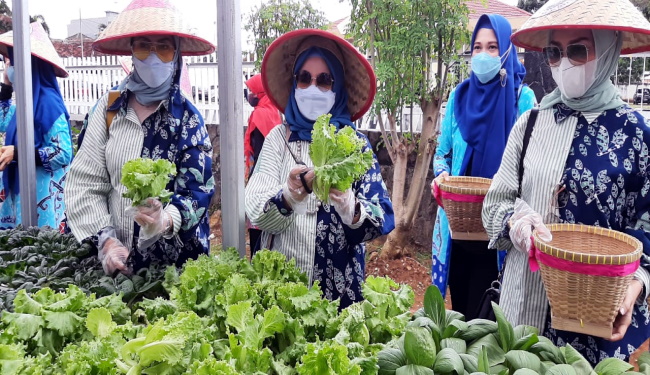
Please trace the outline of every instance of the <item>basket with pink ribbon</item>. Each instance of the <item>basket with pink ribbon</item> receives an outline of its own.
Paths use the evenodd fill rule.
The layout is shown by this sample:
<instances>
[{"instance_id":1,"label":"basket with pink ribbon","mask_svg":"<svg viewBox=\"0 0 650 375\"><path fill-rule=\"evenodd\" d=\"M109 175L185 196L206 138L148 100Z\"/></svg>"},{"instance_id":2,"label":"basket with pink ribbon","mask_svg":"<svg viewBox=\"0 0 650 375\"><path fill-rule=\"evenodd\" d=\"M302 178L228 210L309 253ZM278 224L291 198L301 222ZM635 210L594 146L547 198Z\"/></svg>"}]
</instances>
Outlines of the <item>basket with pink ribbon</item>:
<instances>
[{"instance_id":1,"label":"basket with pink ribbon","mask_svg":"<svg viewBox=\"0 0 650 375\"><path fill-rule=\"evenodd\" d=\"M434 195L439 206L444 209L448 219L452 238L459 240L478 240L487 241L488 237L482 222L481 214L484 198L488 191L491 184L491 179L476 177L456 176L452 176L438 184L434 184Z\"/></svg>"},{"instance_id":2,"label":"basket with pink ribbon","mask_svg":"<svg viewBox=\"0 0 650 375\"><path fill-rule=\"evenodd\" d=\"M529 256L529 264L533 272L540 270L551 308L551 322L552 328L607 338L611 337L613 324L634 274L640 265L640 259L643 251L641 242L635 238L624 233L604 228L575 224L550 224L546 226L552 233L552 241L542 241L535 232Z\"/></svg>"}]
</instances>

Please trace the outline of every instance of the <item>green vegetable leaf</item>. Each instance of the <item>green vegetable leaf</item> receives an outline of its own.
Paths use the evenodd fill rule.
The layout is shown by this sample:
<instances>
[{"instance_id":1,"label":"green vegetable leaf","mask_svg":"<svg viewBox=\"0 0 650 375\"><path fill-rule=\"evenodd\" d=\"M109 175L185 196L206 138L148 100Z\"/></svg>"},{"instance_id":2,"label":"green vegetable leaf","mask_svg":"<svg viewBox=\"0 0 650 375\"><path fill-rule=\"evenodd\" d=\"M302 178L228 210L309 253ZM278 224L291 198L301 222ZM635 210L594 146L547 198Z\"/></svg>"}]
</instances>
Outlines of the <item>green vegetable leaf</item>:
<instances>
[{"instance_id":1,"label":"green vegetable leaf","mask_svg":"<svg viewBox=\"0 0 650 375\"><path fill-rule=\"evenodd\" d=\"M477 370L484 373L490 373L490 364L488 356L487 347L483 346L480 349L477 364Z\"/></svg>"},{"instance_id":2,"label":"green vegetable leaf","mask_svg":"<svg viewBox=\"0 0 650 375\"><path fill-rule=\"evenodd\" d=\"M559 364L561 365L556 365L548 369L545 375L577 375L576 371L573 366L566 364Z\"/></svg>"},{"instance_id":3,"label":"green vegetable leaf","mask_svg":"<svg viewBox=\"0 0 650 375\"><path fill-rule=\"evenodd\" d=\"M137 352L140 358L139 364L145 368L155 362L164 362L167 364L174 364L179 362L183 354L182 350L183 346L183 342L179 340L166 340L162 341L157 341L140 347Z\"/></svg>"},{"instance_id":4,"label":"green vegetable leaf","mask_svg":"<svg viewBox=\"0 0 650 375\"><path fill-rule=\"evenodd\" d=\"M516 370L513 375L540 375L539 373L530 369L524 368Z\"/></svg>"},{"instance_id":5,"label":"green vegetable leaf","mask_svg":"<svg viewBox=\"0 0 650 375\"><path fill-rule=\"evenodd\" d=\"M469 345L467 349L467 354L469 354L479 358L481 348L485 346L489 360L489 364L492 366L503 363L505 360L505 352L501 348L494 334L488 334ZM478 371L482 371L480 367Z\"/></svg>"},{"instance_id":6,"label":"green vegetable leaf","mask_svg":"<svg viewBox=\"0 0 650 375\"><path fill-rule=\"evenodd\" d=\"M404 349L407 359L410 364L420 365L425 367L432 368L436 359L436 346L430 331L425 328L412 326L407 328L404 337Z\"/></svg>"},{"instance_id":7,"label":"green vegetable leaf","mask_svg":"<svg viewBox=\"0 0 650 375\"><path fill-rule=\"evenodd\" d=\"M349 189L353 182L357 180L370 169L374 161L372 152L367 146L367 142L360 138L352 127L344 126L338 131L329 122L331 115L327 114L319 117L314 124L312 132L312 142L309 153L314 166L314 192L320 201L327 202L331 187L342 191Z\"/></svg>"},{"instance_id":8,"label":"green vegetable leaf","mask_svg":"<svg viewBox=\"0 0 650 375\"><path fill-rule=\"evenodd\" d=\"M44 311L43 316L46 323L46 328L56 331L58 334L64 337L70 337L79 332L85 320L73 312L68 311L58 312Z\"/></svg>"},{"instance_id":9,"label":"green vegetable leaf","mask_svg":"<svg viewBox=\"0 0 650 375\"><path fill-rule=\"evenodd\" d=\"M394 348L385 348L377 354L378 359L379 371L379 375L390 375L394 374L397 369L407 364L406 356L404 354L400 349Z\"/></svg>"},{"instance_id":10,"label":"green vegetable leaf","mask_svg":"<svg viewBox=\"0 0 650 375\"><path fill-rule=\"evenodd\" d=\"M147 198L156 198L163 202L167 202L173 194L165 189L170 180L170 176L176 176L176 166L167 160L161 159L154 161L150 159L138 158L126 162L122 168L122 174L121 183L128 189L122 196L132 199L132 206L142 205Z\"/></svg>"},{"instance_id":11,"label":"green vegetable leaf","mask_svg":"<svg viewBox=\"0 0 650 375\"><path fill-rule=\"evenodd\" d=\"M448 338L441 340L441 341L440 345L442 349L446 348L450 348L454 350L459 354L464 353L466 352L467 346L466 342L464 340L457 338Z\"/></svg>"},{"instance_id":12,"label":"green vegetable leaf","mask_svg":"<svg viewBox=\"0 0 650 375\"><path fill-rule=\"evenodd\" d=\"M520 350L514 350L505 354L506 362L509 369L513 372L517 370L526 368L538 372L540 371L541 361L535 354Z\"/></svg>"},{"instance_id":13,"label":"green vegetable leaf","mask_svg":"<svg viewBox=\"0 0 650 375\"><path fill-rule=\"evenodd\" d=\"M593 373L593 369L588 361L576 350L571 345L567 344L564 348L564 353L566 360L566 362L574 368L577 375L589 375Z\"/></svg>"},{"instance_id":14,"label":"green vegetable leaf","mask_svg":"<svg viewBox=\"0 0 650 375\"><path fill-rule=\"evenodd\" d=\"M445 308L444 299L441 294L439 290L436 286L430 285L425 292L424 301L424 309L427 316L438 326L444 328L446 327L446 312Z\"/></svg>"},{"instance_id":15,"label":"green vegetable leaf","mask_svg":"<svg viewBox=\"0 0 650 375\"><path fill-rule=\"evenodd\" d=\"M498 333L500 345L504 352L508 352L511 348L512 349L515 342L514 335L514 331L512 326L507 320L502 310L496 303L492 302L492 306L495 314L498 326Z\"/></svg>"},{"instance_id":16,"label":"green vegetable leaf","mask_svg":"<svg viewBox=\"0 0 650 375\"><path fill-rule=\"evenodd\" d=\"M423 366L416 365L410 364L412 365L408 365L398 368L395 373L397 375L433 375L435 371L431 369Z\"/></svg>"},{"instance_id":17,"label":"green vegetable leaf","mask_svg":"<svg viewBox=\"0 0 650 375\"><path fill-rule=\"evenodd\" d=\"M467 373L473 373L478 371L478 359L470 355L462 353L458 354L463 362L463 364L464 368Z\"/></svg>"},{"instance_id":18,"label":"green vegetable leaf","mask_svg":"<svg viewBox=\"0 0 650 375\"><path fill-rule=\"evenodd\" d=\"M110 312L105 308L95 308L90 311L86 319L86 326L88 329L95 337L102 338L109 336L113 332L117 325L112 320Z\"/></svg>"},{"instance_id":19,"label":"green vegetable leaf","mask_svg":"<svg viewBox=\"0 0 650 375\"><path fill-rule=\"evenodd\" d=\"M598 375L618 375L622 373L633 369L634 367L628 363L621 360L617 358L608 358L599 363L598 363L594 370Z\"/></svg>"},{"instance_id":20,"label":"green vegetable leaf","mask_svg":"<svg viewBox=\"0 0 650 375\"><path fill-rule=\"evenodd\" d=\"M445 348L440 351L437 356L433 367L434 373L439 374L450 374L454 373L458 375L464 375L464 365L462 360L458 353L453 349L449 348Z\"/></svg>"},{"instance_id":21,"label":"green vegetable leaf","mask_svg":"<svg viewBox=\"0 0 650 375\"><path fill-rule=\"evenodd\" d=\"M226 323L231 326L235 328L239 332L243 332L246 328L253 320L253 309L250 301L245 301L228 307L228 310Z\"/></svg>"},{"instance_id":22,"label":"green vegetable leaf","mask_svg":"<svg viewBox=\"0 0 650 375\"><path fill-rule=\"evenodd\" d=\"M496 332L498 328L497 323L489 320L481 319L473 319L467 323L467 328L463 330L457 331L454 336L462 339L468 342L471 342L477 339Z\"/></svg>"},{"instance_id":23,"label":"green vegetable leaf","mask_svg":"<svg viewBox=\"0 0 650 375\"><path fill-rule=\"evenodd\" d=\"M17 338L24 341L29 340L37 334L44 325L44 321L42 317L37 315L18 313L12 313L5 311L2 314L2 322L8 326L10 332Z\"/></svg>"}]
</instances>

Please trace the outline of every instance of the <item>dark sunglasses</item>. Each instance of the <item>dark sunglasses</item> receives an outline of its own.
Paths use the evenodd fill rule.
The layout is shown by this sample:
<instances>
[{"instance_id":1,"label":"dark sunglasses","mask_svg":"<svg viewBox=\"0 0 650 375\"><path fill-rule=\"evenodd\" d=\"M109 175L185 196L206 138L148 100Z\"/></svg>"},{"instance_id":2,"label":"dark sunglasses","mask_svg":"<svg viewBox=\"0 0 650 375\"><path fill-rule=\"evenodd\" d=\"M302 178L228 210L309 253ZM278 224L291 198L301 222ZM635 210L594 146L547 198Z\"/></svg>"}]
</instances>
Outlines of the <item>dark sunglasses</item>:
<instances>
[{"instance_id":1,"label":"dark sunglasses","mask_svg":"<svg viewBox=\"0 0 650 375\"><path fill-rule=\"evenodd\" d=\"M331 90L333 85L334 81L332 77L329 73L324 72L319 74L315 77L312 77L311 73L305 70L302 70L295 76L297 87L303 89L307 88L311 85L314 80L316 81L316 86L320 89L324 91Z\"/></svg>"},{"instance_id":2,"label":"dark sunglasses","mask_svg":"<svg viewBox=\"0 0 650 375\"><path fill-rule=\"evenodd\" d=\"M588 60L588 48L583 44L569 44L563 52L560 48L556 46L548 46L543 48L543 52L550 66L555 66L559 65L563 56L567 57L572 65L581 65L585 64Z\"/></svg>"}]
</instances>

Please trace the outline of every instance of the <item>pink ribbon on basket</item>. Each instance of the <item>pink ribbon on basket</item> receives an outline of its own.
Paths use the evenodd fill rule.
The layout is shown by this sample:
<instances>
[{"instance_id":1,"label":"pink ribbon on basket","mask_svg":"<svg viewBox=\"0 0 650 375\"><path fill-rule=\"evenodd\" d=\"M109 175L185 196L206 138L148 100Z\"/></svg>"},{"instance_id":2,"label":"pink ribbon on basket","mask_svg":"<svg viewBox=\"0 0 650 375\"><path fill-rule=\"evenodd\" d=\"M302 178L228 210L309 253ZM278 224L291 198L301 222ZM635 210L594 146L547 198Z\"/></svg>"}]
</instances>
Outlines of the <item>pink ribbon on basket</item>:
<instances>
[{"instance_id":1,"label":"pink ribbon on basket","mask_svg":"<svg viewBox=\"0 0 650 375\"><path fill-rule=\"evenodd\" d=\"M586 264L558 258L547 254L537 249L534 243L533 237L531 235L531 246L529 252L529 266L531 271L535 272L539 270L539 262L549 267L569 272L587 275L598 276L617 277L626 276L636 272L640 265L640 260L631 263L620 265L594 264Z\"/></svg>"},{"instance_id":2,"label":"pink ribbon on basket","mask_svg":"<svg viewBox=\"0 0 650 375\"><path fill-rule=\"evenodd\" d=\"M483 195L470 195L460 194L448 192L441 190L438 184L434 180L434 197L440 207L444 208L442 201L442 199L446 199L459 202L478 203L482 203L486 197Z\"/></svg>"}]
</instances>

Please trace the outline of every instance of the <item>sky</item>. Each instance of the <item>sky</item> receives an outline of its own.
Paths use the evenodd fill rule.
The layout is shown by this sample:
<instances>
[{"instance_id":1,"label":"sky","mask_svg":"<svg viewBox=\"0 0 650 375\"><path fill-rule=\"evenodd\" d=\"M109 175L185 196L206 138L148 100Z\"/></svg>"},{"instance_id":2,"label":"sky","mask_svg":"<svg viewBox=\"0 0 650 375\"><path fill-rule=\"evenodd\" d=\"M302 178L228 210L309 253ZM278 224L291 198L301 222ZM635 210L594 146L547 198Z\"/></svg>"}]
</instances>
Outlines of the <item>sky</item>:
<instances>
[{"instance_id":1,"label":"sky","mask_svg":"<svg viewBox=\"0 0 650 375\"><path fill-rule=\"evenodd\" d=\"M42 14L50 28L50 36L55 39L62 39L67 37L67 25L73 21L78 21L81 13L81 18L90 18L103 17L106 10L121 12L132 0L23 0L28 2L30 15ZM216 43L216 6L217 0L172 0L188 19L195 20L193 24L197 29L195 34ZM348 16L351 9L350 0L309 0L315 8L321 10L331 22ZM240 11L243 16L249 13L264 0L237 0L240 5ZM242 29L242 48L246 51L248 36ZM511 5L516 5L517 0L500 0ZM6 0L11 8L13 0Z\"/></svg>"},{"instance_id":2,"label":"sky","mask_svg":"<svg viewBox=\"0 0 650 375\"><path fill-rule=\"evenodd\" d=\"M80 13L82 18L104 17L106 10L121 12L132 0L27 0L30 15L38 14L43 15L50 29L50 37L56 39L62 39L67 37L67 26L70 22L79 20ZM197 27L196 34L211 41L216 43L216 6L217 0L172 0L181 11L187 19L195 20L192 25ZM315 8L324 12L326 17L332 21L340 19L349 15L351 7L349 0L340 1L336 0L309 0ZM251 12L254 7L259 5L263 0L238 0L240 5L240 13L244 15ZM247 35L243 33L241 43L246 44ZM11 8L13 0L6 0ZM242 21L242 30L244 25Z\"/></svg>"}]
</instances>

